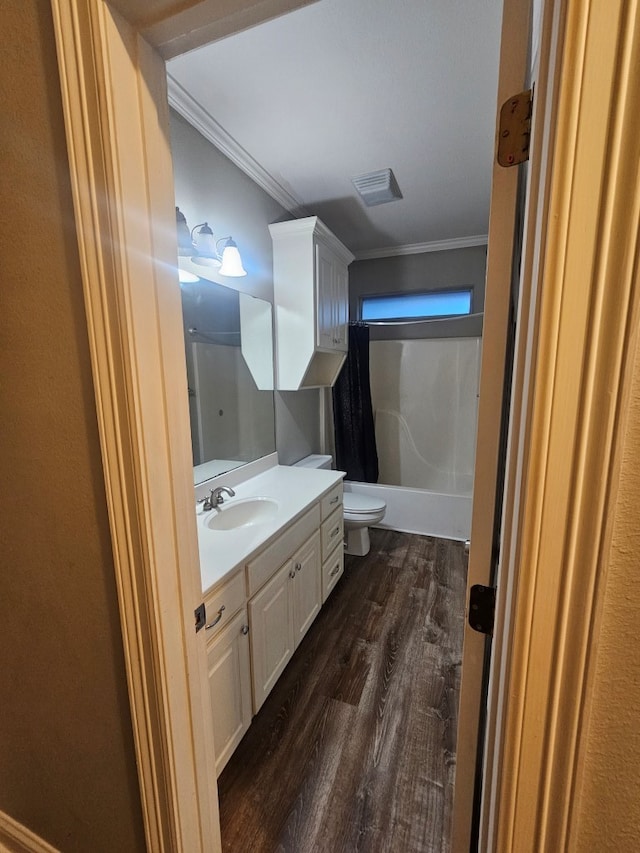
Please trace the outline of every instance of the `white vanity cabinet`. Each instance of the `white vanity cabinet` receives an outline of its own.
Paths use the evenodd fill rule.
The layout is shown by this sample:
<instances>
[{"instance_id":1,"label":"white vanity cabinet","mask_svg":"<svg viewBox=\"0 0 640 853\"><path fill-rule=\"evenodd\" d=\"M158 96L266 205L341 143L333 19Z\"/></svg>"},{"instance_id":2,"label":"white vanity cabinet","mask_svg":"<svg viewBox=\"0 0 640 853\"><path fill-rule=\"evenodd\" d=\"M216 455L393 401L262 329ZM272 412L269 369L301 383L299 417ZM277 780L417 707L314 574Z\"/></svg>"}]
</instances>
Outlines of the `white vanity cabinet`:
<instances>
[{"instance_id":1,"label":"white vanity cabinet","mask_svg":"<svg viewBox=\"0 0 640 853\"><path fill-rule=\"evenodd\" d=\"M308 492L303 511L289 517L263 544L245 552L233 551L234 567L212 584L205 598L207 645L208 681L213 713L213 728L217 774L221 772L290 659L319 612L324 601L343 571L342 522L342 480L321 491ZM299 470L294 473L282 473L272 492L283 491L292 508L300 505L292 495L304 488ZM204 539L201 561L214 565L230 538ZM203 519L204 536L210 535Z\"/></svg>"},{"instance_id":2,"label":"white vanity cabinet","mask_svg":"<svg viewBox=\"0 0 640 853\"><path fill-rule=\"evenodd\" d=\"M251 645L254 714L258 711L318 613L322 603L321 555L320 535L317 530L275 573L262 590L250 599L248 603Z\"/></svg>"},{"instance_id":3,"label":"white vanity cabinet","mask_svg":"<svg viewBox=\"0 0 640 853\"><path fill-rule=\"evenodd\" d=\"M316 216L269 225L273 245L277 380L278 389L285 390L333 385L344 361L348 346L347 332L348 316L348 266L355 257Z\"/></svg>"}]
</instances>

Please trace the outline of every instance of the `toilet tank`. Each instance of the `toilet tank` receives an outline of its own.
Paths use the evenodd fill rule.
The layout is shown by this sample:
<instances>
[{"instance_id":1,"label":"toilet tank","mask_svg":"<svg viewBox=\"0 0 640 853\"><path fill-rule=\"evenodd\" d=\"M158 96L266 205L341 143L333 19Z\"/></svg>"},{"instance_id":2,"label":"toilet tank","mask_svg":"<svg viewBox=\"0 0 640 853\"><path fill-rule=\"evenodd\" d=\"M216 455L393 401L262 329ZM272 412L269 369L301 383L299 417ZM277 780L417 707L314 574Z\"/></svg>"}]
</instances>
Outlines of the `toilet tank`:
<instances>
[{"instance_id":1,"label":"toilet tank","mask_svg":"<svg viewBox=\"0 0 640 853\"><path fill-rule=\"evenodd\" d=\"M331 469L332 463L332 456L330 455L312 454L296 462L293 467L319 468L324 469Z\"/></svg>"}]
</instances>

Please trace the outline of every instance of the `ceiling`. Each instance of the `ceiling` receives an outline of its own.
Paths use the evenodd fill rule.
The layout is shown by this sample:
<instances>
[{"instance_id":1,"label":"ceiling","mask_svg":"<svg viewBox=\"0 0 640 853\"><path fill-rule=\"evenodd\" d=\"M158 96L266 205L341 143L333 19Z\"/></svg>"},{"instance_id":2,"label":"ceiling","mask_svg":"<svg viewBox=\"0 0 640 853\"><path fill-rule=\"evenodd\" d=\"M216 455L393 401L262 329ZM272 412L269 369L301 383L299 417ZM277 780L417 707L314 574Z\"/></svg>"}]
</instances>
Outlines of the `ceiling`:
<instances>
[{"instance_id":1,"label":"ceiling","mask_svg":"<svg viewBox=\"0 0 640 853\"><path fill-rule=\"evenodd\" d=\"M488 232L488 223L502 2L498 0L323 0L171 60L168 65L171 104L196 125L293 213L318 215L359 258L421 251L441 245L477 245ZM404 198L384 205L366 208L350 181L354 175L392 167Z\"/></svg>"}]
</instances>

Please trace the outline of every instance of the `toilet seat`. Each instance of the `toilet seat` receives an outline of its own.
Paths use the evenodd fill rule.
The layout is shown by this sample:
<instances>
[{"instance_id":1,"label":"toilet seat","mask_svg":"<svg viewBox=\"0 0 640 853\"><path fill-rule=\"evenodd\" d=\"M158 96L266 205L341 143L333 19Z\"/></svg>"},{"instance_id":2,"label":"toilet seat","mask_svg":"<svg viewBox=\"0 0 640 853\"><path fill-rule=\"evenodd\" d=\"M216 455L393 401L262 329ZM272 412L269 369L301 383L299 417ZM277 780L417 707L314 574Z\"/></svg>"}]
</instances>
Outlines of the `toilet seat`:
<instances>
[{"instance_id":1,"label":"toilet seat","mask_svg":"<svg viewBox=\"0 0 640 853\"><path fill-rule=\"evenodd\" d=\"M368 515L377 513L386 509L386 504L383 500L356 493L344 491L343 496L343 506L345 514L356 515Z\"/></svg>"}]
</instances>

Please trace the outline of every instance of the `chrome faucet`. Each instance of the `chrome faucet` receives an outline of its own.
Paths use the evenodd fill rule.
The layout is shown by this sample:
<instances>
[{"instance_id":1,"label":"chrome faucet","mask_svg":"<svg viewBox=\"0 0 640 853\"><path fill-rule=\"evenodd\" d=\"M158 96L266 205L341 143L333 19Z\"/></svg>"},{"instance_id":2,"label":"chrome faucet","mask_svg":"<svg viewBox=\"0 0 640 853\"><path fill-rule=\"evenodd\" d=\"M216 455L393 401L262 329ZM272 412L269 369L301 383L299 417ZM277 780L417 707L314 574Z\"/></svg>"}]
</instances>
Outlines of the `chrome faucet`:
<instances>
[{"instance_id":1,"label":"chrome faucet","mask_svg":"<svg viewBox=\"0 0 640 853\"><path fill-rule=\"evenodd\" d=\"M224 502L223 493L225 493L230 497L235 496L235 492L231 487L221 486L211 489L209 496L203 500L203 510L207 511L217 507Z\"/></svg>"}]
</instances>

